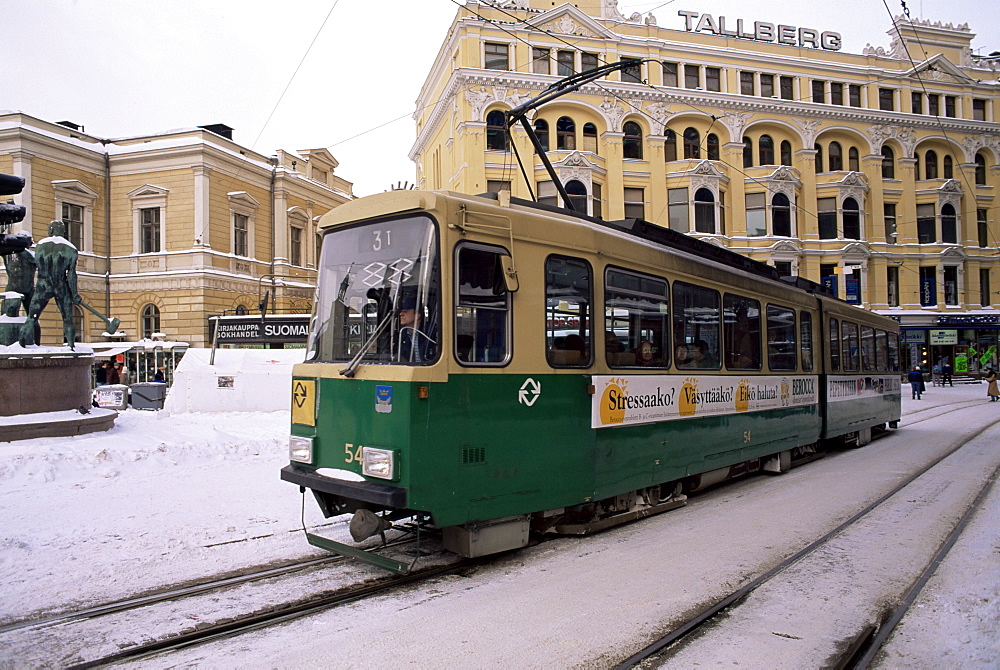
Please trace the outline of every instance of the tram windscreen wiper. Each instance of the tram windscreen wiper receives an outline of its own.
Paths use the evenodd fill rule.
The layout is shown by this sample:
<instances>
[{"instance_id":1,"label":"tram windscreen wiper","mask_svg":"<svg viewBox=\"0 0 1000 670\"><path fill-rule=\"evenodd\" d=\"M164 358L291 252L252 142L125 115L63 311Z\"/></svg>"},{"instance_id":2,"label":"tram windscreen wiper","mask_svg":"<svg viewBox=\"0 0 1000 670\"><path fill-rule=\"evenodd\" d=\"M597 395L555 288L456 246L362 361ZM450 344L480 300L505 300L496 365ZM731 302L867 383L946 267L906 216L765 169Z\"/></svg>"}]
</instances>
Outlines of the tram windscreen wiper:
<instances>
[{"instance_id":1,"label":"tram windscreen wiper","mask_svg":"<svg viewBox=\"0 0 1000 670\"><path fill-rule=\"evenodd\" d=\"M361 360L368 351L371 346L384 331L392 319L393 312L390 310L376 327L372 333L352 359L346 368L340 371L340 374L349 378L354 376Z\"/></svg>"}]
</instances>

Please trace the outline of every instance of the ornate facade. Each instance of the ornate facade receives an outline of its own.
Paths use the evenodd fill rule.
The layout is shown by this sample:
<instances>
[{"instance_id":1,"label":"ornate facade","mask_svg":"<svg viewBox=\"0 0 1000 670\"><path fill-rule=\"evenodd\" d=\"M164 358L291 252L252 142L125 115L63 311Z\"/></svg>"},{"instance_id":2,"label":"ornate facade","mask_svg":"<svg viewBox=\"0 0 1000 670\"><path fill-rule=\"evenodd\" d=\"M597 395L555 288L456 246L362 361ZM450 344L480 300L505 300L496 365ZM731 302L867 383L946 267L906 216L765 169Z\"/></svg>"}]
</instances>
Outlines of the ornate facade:
<instances>
[{"instance_id":1,"label":"ornate facade","mask_svg":"<svg viewBox=\"0 0 1000 670\"><path fill-rule=\"evenodd\" d=\"M1000 329L1000 266L997 192L1000 187L1000 58L972 56L969 26L894 19L888 48L867 46L862 54L841 53L838 33L678 11L674 29L658 25L653 15L622 16L614 0L593 0L560 5L540 0L511 0L503 3L467 2L457 16L416 104L417 139L410 153L418 168L418 187L475 193L509 188L514 196L557 203L556 191L522 128L514 125L510 141L504 133L504 112L538 94L562 76L627 59L633 64L539 108L530 120L577 209L607 219L637 217L688 233L778 267L784 273L827 284L846 300L898 318L916 363L995 347ZM526 181L515 157L525 160Z\"/></svg>"},{"instance_id":2,"label":"ornate facade","mask_svg":"<svg viewBox=\"0 0 1000 670\"><path fill-rule=\"evenodd\" d=\"M260 155L234 142L230 127L214 125L153 135L111 140L94 137L73 123L51 123L17 112L0 114L0 173L22 176L27 181L24 191L13 199L27 207L27 218L13 230L28 230L36 242L45 237L50 220L66 220L69 238L79 250L77 269L81 298L96 309L120 319L125 339L164 338L197 346L209 346L209 317L227 313L256 313L265 294L270 312L307 314L311 308L317 261L317 221L322 214L352 198L352 184L334 174L338 161L325 149ZM84 342L105 342L104 323L78 307L77 338ZM42 315L43 345L59 345L62 329L54 303Z\"/></svg>"}]
</instances>

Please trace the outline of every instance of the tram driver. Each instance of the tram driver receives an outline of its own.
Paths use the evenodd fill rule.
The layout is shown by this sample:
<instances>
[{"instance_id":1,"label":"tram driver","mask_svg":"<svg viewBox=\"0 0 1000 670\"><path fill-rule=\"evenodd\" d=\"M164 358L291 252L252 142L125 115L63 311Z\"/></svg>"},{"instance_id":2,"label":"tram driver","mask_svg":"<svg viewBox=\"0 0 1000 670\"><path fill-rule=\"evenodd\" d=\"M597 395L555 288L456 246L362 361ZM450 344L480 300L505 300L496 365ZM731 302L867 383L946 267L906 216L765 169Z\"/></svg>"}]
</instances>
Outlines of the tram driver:
<instances>
[{"instance_id":1,"label":"tram driver","mask_svg":"<svg viewBox=\"0 0 1000 670\"><path fill-rule=\"evenodd\" d=\"M433 346L435 342L427 333L421 330L422 320L415 297L403 297L397 313L399 334L399 361L405 362L423 363L434 356Z\"/></svg>"}]
</instances>

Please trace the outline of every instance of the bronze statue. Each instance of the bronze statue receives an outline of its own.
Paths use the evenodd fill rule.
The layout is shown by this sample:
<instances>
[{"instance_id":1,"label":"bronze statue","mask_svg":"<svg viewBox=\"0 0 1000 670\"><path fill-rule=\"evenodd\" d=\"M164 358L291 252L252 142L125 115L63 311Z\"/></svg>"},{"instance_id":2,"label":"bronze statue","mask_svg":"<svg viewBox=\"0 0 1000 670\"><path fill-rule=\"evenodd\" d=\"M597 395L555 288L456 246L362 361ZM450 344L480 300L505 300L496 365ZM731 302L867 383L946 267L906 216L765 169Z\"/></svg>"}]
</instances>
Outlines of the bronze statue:
<instances>
[{"instance_id":1,"label":"bronze statue","mask_svg":"<svg viewBox=\"0 0 1000 670\"><path fill-rule=\"evenodd\" d=\"M49 236L38 242L35 249L36 279L35 291L27 310L27 320L22 325L19 341L22 346L36 344L35 329L40 314L53 297L62 315L65 344L73 350L75 338L75 327L73 321L73 305L83 302L77 290L76 264L78 257L77 248L65 238L65 224L61 221L52 221L49 226Z\"/></svg>"}]
</instances>

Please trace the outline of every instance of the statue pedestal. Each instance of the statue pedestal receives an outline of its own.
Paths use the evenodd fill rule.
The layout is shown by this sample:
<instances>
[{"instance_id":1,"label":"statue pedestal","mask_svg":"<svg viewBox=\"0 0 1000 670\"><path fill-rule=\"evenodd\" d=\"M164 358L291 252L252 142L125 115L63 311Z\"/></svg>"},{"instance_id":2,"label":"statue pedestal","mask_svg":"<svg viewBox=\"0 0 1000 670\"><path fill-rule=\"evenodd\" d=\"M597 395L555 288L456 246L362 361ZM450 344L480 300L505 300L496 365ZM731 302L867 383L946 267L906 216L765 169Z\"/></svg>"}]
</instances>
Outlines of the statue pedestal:
<instances>
[{"instance_id":1,"label":"statue pedestal","mask_svg":"<svg viewBox=\"0 0 1000 670\"><path fill-rule=\"evenodd\" d=\"M118 413L92 408L90 372L94 359L90 352L76 353L66 348L65 353L48 351L33 353L31 348L19 349L16 354L6 353L0 348L0 442L34 437L70 435L111 429ZM82 407L90 413L81 415L78 410Z\"/></svg>"}]
</instances>

